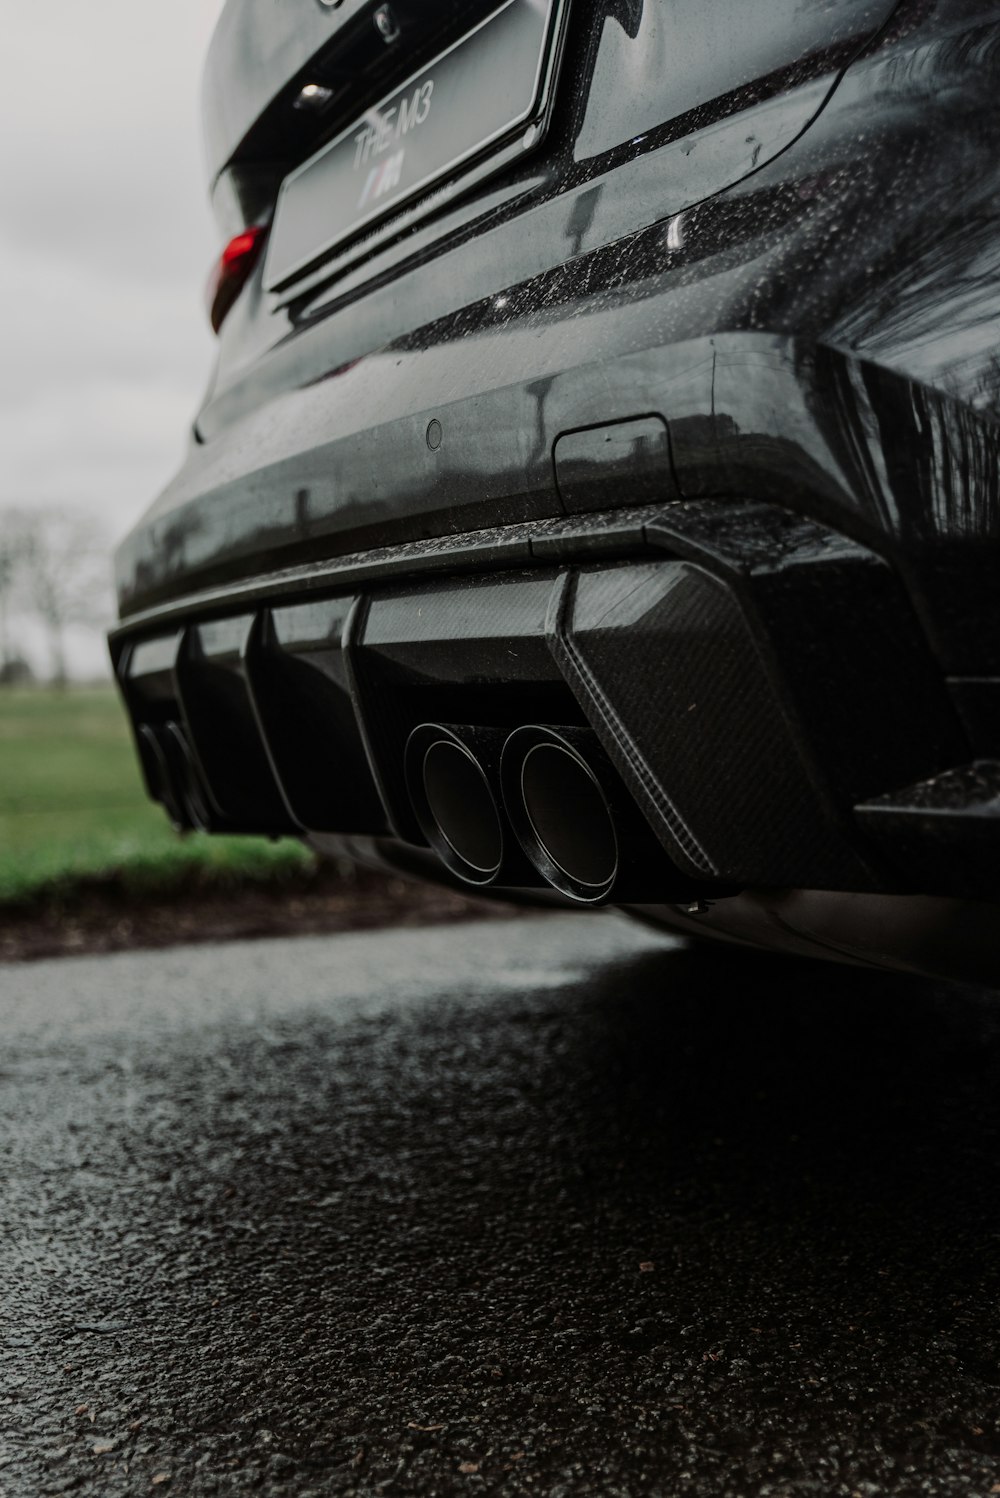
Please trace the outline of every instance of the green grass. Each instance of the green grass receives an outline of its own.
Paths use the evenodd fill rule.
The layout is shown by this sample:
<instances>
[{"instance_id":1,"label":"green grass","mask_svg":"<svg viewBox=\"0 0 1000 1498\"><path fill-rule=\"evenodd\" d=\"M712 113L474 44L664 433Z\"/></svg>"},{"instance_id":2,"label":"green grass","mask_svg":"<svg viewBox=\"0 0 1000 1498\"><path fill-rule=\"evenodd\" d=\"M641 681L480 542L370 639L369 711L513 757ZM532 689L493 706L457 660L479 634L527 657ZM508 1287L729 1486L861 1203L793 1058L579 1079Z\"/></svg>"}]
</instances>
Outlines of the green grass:
<instances>
[{"instance_id":1,"label":"green grass","mask_svg":"<svg viewBox=\"0 0 1000 1498\"><path fill-rule=\"evenodd\" d=\"M312 857L295 841L272 843L262 838L208 837L198 833L183 838L172 830L162 810L146 799L122 705L111 686L62 690L0 688L0 902L26 898L86 876L119 873L138 891L175 887L193 874L228 881L277 878L310 865Z\"/></svg>"}]
</instances>

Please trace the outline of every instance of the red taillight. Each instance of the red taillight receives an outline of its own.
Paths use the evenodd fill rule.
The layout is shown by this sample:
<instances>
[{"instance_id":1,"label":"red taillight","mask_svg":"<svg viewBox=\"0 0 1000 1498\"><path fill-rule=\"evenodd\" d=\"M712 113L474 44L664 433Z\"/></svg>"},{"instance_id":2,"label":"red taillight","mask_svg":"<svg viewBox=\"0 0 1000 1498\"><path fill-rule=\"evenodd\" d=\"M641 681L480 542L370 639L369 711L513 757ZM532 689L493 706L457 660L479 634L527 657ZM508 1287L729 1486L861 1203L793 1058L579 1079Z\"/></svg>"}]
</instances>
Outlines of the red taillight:
<instances>
[{"instance_id":1,"label":"red taillight","mask_svg":"<svg viewBox=\"0 0 1000 1498\"><path fill-rule=\"evenodd\" d=\"M207 300L212 328L217 333L248 278L259 256L267 231L265 226L252 226L238 233L226 246L211 276L207 290Z\"/></svg>"}]
</instances>

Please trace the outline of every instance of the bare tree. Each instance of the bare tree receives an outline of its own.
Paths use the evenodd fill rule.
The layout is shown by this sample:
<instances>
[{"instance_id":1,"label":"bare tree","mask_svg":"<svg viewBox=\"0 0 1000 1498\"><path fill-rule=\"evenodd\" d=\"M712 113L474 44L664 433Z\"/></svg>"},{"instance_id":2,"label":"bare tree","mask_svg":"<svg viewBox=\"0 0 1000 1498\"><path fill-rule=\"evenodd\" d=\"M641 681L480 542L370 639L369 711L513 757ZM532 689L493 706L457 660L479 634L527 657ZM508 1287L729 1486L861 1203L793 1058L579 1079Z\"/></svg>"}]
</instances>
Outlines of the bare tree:
<instances>
[{"instance_id":1,"label":"bare tree","mask_svg":"<svg viewBox=\"0 0 1000 1498\"><path fill-rule=\"evenodd\" d=\"M13 654L10 629L11 618L14 611L20 573L24 558L24 532L20 512L11 509L0 512L0 680L4 680Z\"/></svg>"},{"instance_id":2,"label":"bare tree","mask_svg":"<svg viewBox=\"0 0 1000 1498\"><path fill-rule=\"evenodd\" d=\"M109 612L109 573L108 549L102 526L93 515L69 509L48 507L20 512L20 547L17 566L18 592L26 611L35 614L47 632L53 682L62 686L68 681L65 632L71 624L96 623Z\"/></svg>"}]
</instances>

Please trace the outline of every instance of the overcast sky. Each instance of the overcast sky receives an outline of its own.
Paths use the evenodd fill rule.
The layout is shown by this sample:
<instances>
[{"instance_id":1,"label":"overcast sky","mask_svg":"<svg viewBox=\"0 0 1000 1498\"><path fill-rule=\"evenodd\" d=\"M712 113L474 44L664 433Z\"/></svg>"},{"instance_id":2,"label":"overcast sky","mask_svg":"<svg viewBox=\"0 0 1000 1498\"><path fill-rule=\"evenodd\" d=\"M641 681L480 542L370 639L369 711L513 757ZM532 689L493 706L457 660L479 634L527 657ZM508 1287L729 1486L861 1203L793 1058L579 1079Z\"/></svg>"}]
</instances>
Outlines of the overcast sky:
<instances>
[{"instance_id":1,"label":"overcast sky","mask_svg":"<svg viewBox=\"0 0 1000 1498\"><path fill-rule=\"evenodd\" d=\"M47 0L46 5L10 0L0 27L0 250L5 302L0 375L0 505L46 503L93 507L104 516L112 536L121 536L181 461L185 436L208 375L212 352L203 300L203 286L220 247L206 201L198 96L201 66L222 0Z\"/></svg>"}]
</instances>

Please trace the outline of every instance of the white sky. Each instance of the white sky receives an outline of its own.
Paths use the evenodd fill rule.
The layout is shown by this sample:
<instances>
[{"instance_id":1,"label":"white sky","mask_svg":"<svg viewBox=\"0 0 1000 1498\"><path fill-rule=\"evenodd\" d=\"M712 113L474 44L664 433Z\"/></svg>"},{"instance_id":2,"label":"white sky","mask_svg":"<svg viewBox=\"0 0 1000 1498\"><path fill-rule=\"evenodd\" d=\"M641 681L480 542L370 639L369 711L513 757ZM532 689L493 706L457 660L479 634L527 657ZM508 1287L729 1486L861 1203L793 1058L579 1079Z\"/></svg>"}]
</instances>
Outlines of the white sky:
<instances>
[{"instance_id":1,"label":"white sky","mask_svg":"<svg viewBox=\"0 0 1000 1498\"><path fill-rule=\"evenodd\" d=\"M90 507L102 515L113 538L121 536L178 466L190 422L209 373L212 350L202 292L219 245L208 207L201 143L198 93L202 62L222 0L46 0L7 0L0 26L0 254L4 302L0 364L0 505L60 504Z\"/></svg>"}]
</instances>

